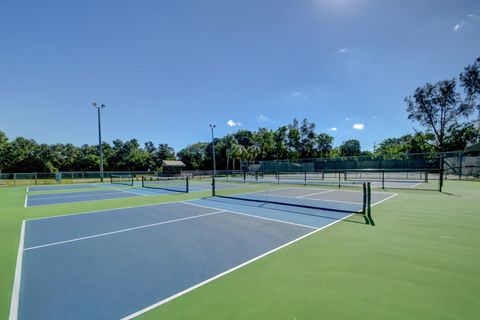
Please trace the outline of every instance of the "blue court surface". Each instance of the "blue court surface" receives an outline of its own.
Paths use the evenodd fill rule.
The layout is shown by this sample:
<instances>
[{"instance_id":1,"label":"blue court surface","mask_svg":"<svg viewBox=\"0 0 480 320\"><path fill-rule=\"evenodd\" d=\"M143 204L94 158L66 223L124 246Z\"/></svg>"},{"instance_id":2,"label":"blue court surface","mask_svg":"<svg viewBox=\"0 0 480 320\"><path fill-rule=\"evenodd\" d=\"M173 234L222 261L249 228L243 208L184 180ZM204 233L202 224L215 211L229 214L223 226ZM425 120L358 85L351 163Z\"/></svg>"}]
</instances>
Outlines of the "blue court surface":
<instances>
[{"instance_id":1,"label":"blue court surface","mask_svg":"<svg viewBox=\"0 0 480 320\"><path fill-rule=\"evenodd\" d=\"M27 187L27 192L55 191L58 190L58 191L67 190L83 189L100 188L115 188L122 187L123 185L107 183L90 183L86 184L82 184L60 185L51 185L37 186L33 186Z\"/></svg>"},{"instance_id":2,"label":"blue court surface","mask_svg":"<svg viewBox=\"0 0 480 320\"><path fill-rule=\"evenodd\" d=\"M262 204L214 197L184 202L178 202L102 211L24 221L12 299L11 319L130 319L150 309L161 305L182 294L281 248L286 245L350 216L352 214L269 204ZM304 189L304 195L298 195L299 189L289 191L285 189L279 190L279 195L288 194L295 198L308 196L321 202L326 193ZM329 193L329 199L342 199L341 191L333 190ZM394 196L386 193L375 197L377 203Z\"/></svg>"},{"instance_id":3,"label":"blue court surface","mask_svg":"<svg viewBox=\"0 0 480 320\"><path fill-rule=\"evenodd\" d=\"M79 202L100 200L115 199L133 197L140 196L141 194L130 191L124 190L97 190L93 191L75 192L63 193L41 194L32 194L26 195L25 203L25 207L40 206L50 205L55 204L72 203Z\"/></svg>"},{"instance_id":4,"label":"blue court surface","mask_svg":"<svg viewBox=\"0 0 480 320\"><path fill-rule=\"evenodd\" d=\"M132 197L160 195L177 194L182 193L171 189L166 189L122 187L118 189L98 190L71 192L40 194L27 194L25 200L25 207L42 206L60 204L102 200L128 198ZM211 188L211 183L205 182L200 183L193 183L190 187L190 192L196 192L209 191ZM218 189L232 188L237 186L225 184L223 185L219 185ZM68 188L58 189L59 185L56 189L42 189L42 191L49 190L68 190ZM32 186L28 191L38 191L37 189L32 190ZM94 185L90 185L91 188Z\"/></svg>"}]
</instances>

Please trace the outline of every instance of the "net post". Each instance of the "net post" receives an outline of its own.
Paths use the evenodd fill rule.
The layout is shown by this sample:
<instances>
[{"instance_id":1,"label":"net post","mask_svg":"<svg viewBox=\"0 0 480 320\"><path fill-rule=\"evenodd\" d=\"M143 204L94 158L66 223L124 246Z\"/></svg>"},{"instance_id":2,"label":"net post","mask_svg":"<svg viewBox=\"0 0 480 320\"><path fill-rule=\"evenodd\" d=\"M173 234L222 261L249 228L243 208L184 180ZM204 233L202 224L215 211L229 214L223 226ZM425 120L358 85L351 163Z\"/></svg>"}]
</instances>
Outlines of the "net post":
<instances>
[{"instance_id":1,"label":"net post","mask_svg":"<svg viewBox=\"0 0 480 320\"><path fill-rule=\"evenodd\" d=\"M189 193L189 179L187 175L186 178L186 193Z\"/></svg>"},{"instance_id":2,"label":"net post","mask_svg":"<svg viewBox=\"0 0 480 320\"><path fill-rule=\"evenodd\" d=\"M307 173L308 172L304 171L304 186L308 185L307 184Z\"/></svg>"},{"instance_id":3,"label":"net post","mask_svg":"<svg viewBox=\"0 0 480 320\"><path fill-rule=\"evenodd\" d=\"M370 222L373 226L375 225L371 215L371 183L369 182L367 182L367 215Z\"/></svg>"},{"instance_id":4,"label":"net post","mask_svg":"<svg viewBox=\"0 0 480 320\"><path fill-rule=\"evenodd\" d=\"M322 171L322 180L325 180L325 173L326 172Z\"/></svg>"},{"instance_id":5,"label":"net post","mask_svg":"<svg viewBox=\"0 0 480 320\"><path fill-rule=\"evenodd\" d=\"M366 213L367 201L367 183L365 182L362 184L363 188L363 197L362 210L362 214L364 214L364 216L367 212Z\"/></svg>"},{"instance_id":6,"label":"net post","mask_svg":"<svg viewBox=\"0 0 480 320\"><path fill-rule=\"evenodd\" d=\"M425 181L423 182L428 183L428 170L426 170L424 174L425 178L424 177Z\"/></svg>"},{"instance_id":7,"label":"net post","mask_svg":"<svg viewBox=\"0 0 480 320\"><path fill-rule=\"evenodd\" d=\"M255 181L258 181L258 171L256 171L255 174Z\"/></svg>"},{"instance_id":8,"label":"net post","mask_svg":"<svg viewBox=\"0 0 480 320\"><path fill-rule=\"evenodd\" d=\"M144 184L145 180L145 176L142 176L142 187L145 187L145 182Z\"/></svg>"},{"instance_id":9,"label":"net post","mask_svg":"<svg viewBox=\"0 0 480 320\"><path fill-rule=\"evenodd\" d=\"M339 171L338 174L338 187L340 190L341 186L341 171Z\"/></svg>"},{"instance_id":10,"label":"net post","mask_svg":"<svg viewBox=\"0 0 480 320\"><path fill-rule=\"evenodd\" d=\"M212 177L212 196L213 198L216 194L215 189L216 185L215 181L215 177Z\"/></svg>"},{"instance_id":11,"label":"net post","mask_svg":"<svg viewBox=\"0 0 480 320\"><path fill-rule=\"evenodd\" d=\"M382 169L381 172L382 188L384 191L385 189L385 169Z\"/></svg>"},{"instance_id":12,"label":"net post","mask_svg":"<svg viewBox=\"0 0 480 320\"><path fill-rule=\"evenodd\" d=\"M243 173L243 181L246 182L246 177L247 173L245 170Z\"/></svg>"},{"instance_id":13,"label":"net post","mask_svg":"<svg viewBox=\"0 0 480 320\"><path fill-rule=\"evenodd\" d=\"M280 184L280 173L277 172L277 183Z\"/></svg>"},{"instance_id":14,"label":"net post","mask_svg":"<svg viewBox=\"0 0 480 320\"><path fill-rule=\"evenodd\" d=\"M37 172L35 172L35 185L37 185Z\"/></svg>"}]
</instances>

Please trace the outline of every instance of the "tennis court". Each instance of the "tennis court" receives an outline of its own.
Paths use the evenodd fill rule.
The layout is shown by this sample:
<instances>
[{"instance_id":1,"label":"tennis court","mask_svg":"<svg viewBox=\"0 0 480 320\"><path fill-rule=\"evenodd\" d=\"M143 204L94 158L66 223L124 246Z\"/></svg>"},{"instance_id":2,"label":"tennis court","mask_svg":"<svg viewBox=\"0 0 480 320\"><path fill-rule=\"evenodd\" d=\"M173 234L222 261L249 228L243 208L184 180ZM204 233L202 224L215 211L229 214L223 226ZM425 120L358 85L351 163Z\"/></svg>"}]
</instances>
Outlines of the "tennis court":
<instances>
[{"instance_id":1,"label":"tennis court","mask_svg":"<svg viewBox=\"0 0 480 320\"><path fill-rule=\"evenodd\" d=\"M351 201L358 198L358 192L352 191L286 187L270 190L267 199L264 191L249 191L220 189L218 196L189 201L159 204L24 221L13 295L12 314L20 319L42 318L75 319L98 319L131 318L283 247L342 220L348 221L350 216L358 212L359 204ZM388 193L372 193L372 206L395 196ZM221 196L222 191L230 196Z\"/></svg>"}]
</instances>

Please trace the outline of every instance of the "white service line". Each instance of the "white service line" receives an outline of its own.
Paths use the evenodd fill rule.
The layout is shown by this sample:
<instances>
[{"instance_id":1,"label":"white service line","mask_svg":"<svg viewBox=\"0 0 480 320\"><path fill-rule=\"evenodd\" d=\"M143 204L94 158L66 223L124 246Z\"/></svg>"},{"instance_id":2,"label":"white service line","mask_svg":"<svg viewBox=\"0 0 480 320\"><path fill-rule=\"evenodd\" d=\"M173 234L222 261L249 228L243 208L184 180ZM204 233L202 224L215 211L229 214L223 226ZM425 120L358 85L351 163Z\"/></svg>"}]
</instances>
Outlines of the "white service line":
<instances>
[{"instance_id":1,"label":"white service line","mask_svg":"<svg viewBox=\"0 0 480 320\"><path fill-rule=\"evenodd\" d=\"M325 190L325 191L313 193L300 196L295 197L298 198L303 198L316 195L321 194L327 193L335 191L336 190Z\"/></svg>"},{"instance_id":2,"label":"white service line","mask_svg":"<svg viewBox=\"0 0 480 320\"><path fill-rule=\"evenodd\" d=\"M131 194L139 195L144 196L148 196L148 195L141 193L137 192L133 192L130 188L129 190L116 189L114 190L119 191Z\"/></svg>"},{"instance_id":3,"label":"white service line","mask_svg":"<svg viewBox=\"0 0 480 320\"><path fill-rule=\"evenodd\" d=\"M20 238L17 256L16 267L15 271L13 288L12 293L10 308L9 320L17 320L18 316L18 312L19 296L21 281L21 273L23 257L24 236L25 230L25 220L22 222Z\"/></svg>"},{"instance_id":4,"label":"white service line","mask_svg":"<svg viewBox=\"0 0 480 320\"><path fill-rule=\"evenodd\" d=\"M378 202L374 203L371 205L372 207L381 203L394 197L398 195L399 194L392 194L392 195Z\"/></svg>"},{"instance_id":5,"label":"white service line","mask_svg":"<svg viewBox=\"0 0 480 320\"><path fill-rule=\"evenodd\" d=\"M303 227L313 229L318 229L315 227L291 222L280 220L259 216L254 215L246 213L235 211L234 211L227 209L228 210L224 210L228 213L232 213L242 215L259 219L272 221L281 223L286 224ZM185 201L181 201L181 203L193 206L210 209L218 209L218 208L202 205L191 203Z\"/></svg>"},{"instance_id":6,"label":"white service line","mask_svg":"<svg viewBox=\"0 0 480 320\"><path fill-rule=\"evenodd\" d=\"M200 215L193 216L176 219L161 222L140 226L129 228L114 231L110 232L93 235L62 241L26 248L23 250L26 251L36 249L53 246L67 243L79 241L94 238L115 234L146 228L161 225L187 220L199 218L224 212L227 210L218 210L216 211Z\"/></svg>"},{"instance_id":7,"label":"white service line","mask_svg":"<svg viewBox=\"0 0 480 320\"><path fill-rule=\"evenodd\" d=\"M171 296L134 313L121 319L124 320L129 320L137 317L144 313L149 311L166 303L181 296L198 288L215 280L254 262L271 254L303 239L332 225L337 223L355 214L354 213L341 219L334 221L331 223L315 230L280 246L258 256L226 271L199 283L178 293Z\"/></svg>"},{"instance_id":8,"label":"white service line","mask_svg":"<svg viewBox=\"0 0 480 320\"><path fill-rule=\"evenodd\" d=\"M75 195L75 193L80 193L78 192L70 192L68 193L73 195L63 196L55 196L55 193L51 194L38 194L34 196L47 196L52 195L54 196L46 197L39 197L38 199L34 198L30 200L33 201L37 201L54 199L73 198L89 197L93 196L108 195L114 195L118 193L116 192L112 192L98 193L97 195L95 191L84 191L86 192L90 192L89 194ZM117 190L110 190L113 191L119 191Z\"/></svg>"},{"instance_id":9,"label":"white service line","mask_svg":"<svg viewBox=\"0 0 480 320\"><path fill-rule=\"evenodd\" d=\"M424 182L421 182L417 183L409 187L410 188L414 188L419 185L423 183Z\"/></svg>"},{"instance_id":10,"label":"white service line","mask_svg":"<svg viewBox=\"0 0 480 320\"><path fill-rule=\"evenodd\" d=\"M27 206L28 198L28 194L26 194L24 204L24 208L28 207Z\"/></svg>"}]
</instances>

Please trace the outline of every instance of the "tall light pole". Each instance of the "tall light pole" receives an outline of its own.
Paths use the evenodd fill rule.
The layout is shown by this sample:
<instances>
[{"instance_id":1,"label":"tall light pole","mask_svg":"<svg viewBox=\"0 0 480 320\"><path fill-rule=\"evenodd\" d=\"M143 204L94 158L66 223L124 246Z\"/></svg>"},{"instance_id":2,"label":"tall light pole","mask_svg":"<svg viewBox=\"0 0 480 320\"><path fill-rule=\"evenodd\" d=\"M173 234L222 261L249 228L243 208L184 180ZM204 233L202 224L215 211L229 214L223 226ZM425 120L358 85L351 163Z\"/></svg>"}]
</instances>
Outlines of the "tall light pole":
<instances>
[{"instance_id":1,"label":"tall light pole","mask_svg":"<svg viewBox=\"0 0 480 320\"><path fill-rule=\"evenodd\" d=\"M97 109L98 115L98 126L99 140L99 144L100 164L100 181L103 182L104 175L103 174L103 150L102 146L101 129L101 121L100 110L106 107L103 103L99 106L94 102L93 101L92 106Z\"/></svg>"},{"instance_id":2,"label":"tall light pole","mask_svg":"<svg viewBox=\"0 0 480 320\"><path fill-rule=\"evenodd\" d=\"M216 175L216 167L215 152L214 135L214 128L217 126L213 124L210 124L212 139L212 144L213 162L213 173L215 177Z\"/></svg>"}]
</instances>

